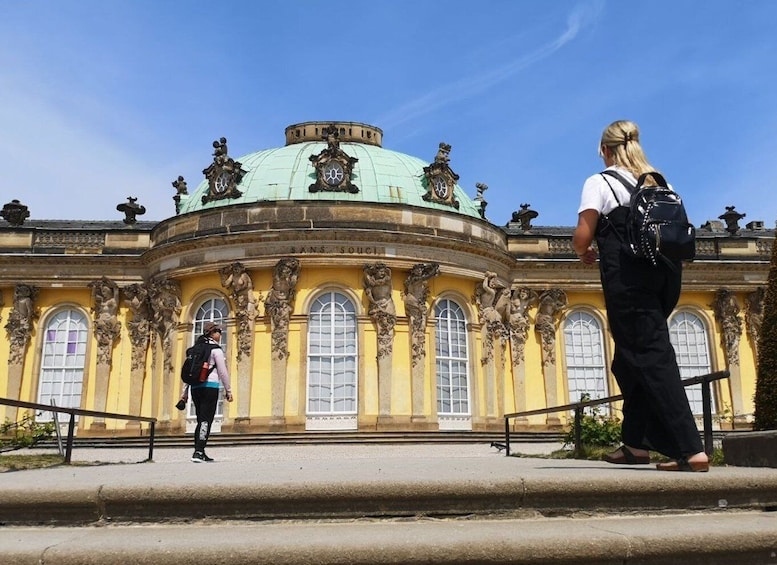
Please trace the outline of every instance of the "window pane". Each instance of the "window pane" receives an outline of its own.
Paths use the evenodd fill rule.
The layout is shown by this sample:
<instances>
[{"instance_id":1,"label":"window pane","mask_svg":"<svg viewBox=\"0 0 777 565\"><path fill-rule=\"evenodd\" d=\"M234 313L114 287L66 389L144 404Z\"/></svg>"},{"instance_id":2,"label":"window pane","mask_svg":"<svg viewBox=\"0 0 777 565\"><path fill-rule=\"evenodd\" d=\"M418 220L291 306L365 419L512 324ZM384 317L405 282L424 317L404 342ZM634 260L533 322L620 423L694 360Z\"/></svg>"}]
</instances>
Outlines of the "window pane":
<instances>
[{"instance_id":1,"label":"window pane","mask_svg":"<svg viewBox=\"0 0 777 565\"><path fill-rule=\"evenodd\" d=\"M436 329L435 334L437 405L438 414L447 415L453 414L460 415L469 415L468 357L465 314L461 307L453 301L445 299L438 302L435 306Z\"/></svg>"}]
</instances>

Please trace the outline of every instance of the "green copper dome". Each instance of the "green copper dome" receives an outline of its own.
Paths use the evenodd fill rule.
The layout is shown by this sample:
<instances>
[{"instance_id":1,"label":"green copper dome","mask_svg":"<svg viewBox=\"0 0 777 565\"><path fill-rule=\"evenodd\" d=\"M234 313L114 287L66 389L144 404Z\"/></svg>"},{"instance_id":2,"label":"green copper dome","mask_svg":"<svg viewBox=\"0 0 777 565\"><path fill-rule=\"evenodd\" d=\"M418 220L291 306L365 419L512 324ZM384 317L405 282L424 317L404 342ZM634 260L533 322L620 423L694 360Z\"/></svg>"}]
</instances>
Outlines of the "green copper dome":
<instances>
[{"instance_id":1,"label":"green copper dome","mask_svg":"<svg viewBox=\"0 0 777 565\"><path fill-rule=\"evenodd\" d=\"M473 201L455 181L458 177L447 167L447 150L442 158L432 162L381 148L382 131L372 126L350 122L307 122L290 126L286 130L286 146L252 153L235 159L243 173L229 197L221 197L207 179L188 195L179 195L179 214L220 207L259 202L286 201L344 201L395 204L441 210L481 218L479 203ZM333 190L321 182L318 168L325 167L328 157L335 152L339 153L346 168L352 167L350 174L351 190ZM435 197L434 187L429 191L429 185L437 182L439 170L448 171L447 180L452 189L447 202ZM311 185L316 185L318 179L325 189L311 190ZM219 150L218 142L214 142L214 164ZM226 140L222 138L223 155L226 159ZM335 140L330 134L329 141L325 141L327 131L335 133ZM445 194L445 188L438 188L439 193ZM324 156L316 161L316 156Z\"/></svg>"}]
</instances>

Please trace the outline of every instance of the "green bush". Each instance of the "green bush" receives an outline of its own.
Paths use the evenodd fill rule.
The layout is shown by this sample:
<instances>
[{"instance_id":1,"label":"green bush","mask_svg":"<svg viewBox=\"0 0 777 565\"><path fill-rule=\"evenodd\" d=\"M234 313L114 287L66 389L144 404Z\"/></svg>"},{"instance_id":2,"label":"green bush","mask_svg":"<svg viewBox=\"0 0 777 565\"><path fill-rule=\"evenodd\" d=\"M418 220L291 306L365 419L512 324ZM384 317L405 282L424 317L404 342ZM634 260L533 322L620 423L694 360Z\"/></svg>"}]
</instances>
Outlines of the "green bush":
<instances>
[{"instance_id":1,"label":"green bush","mask_svg":"<svg viewBox=\"0 0 777 565\"><path fill-rule=\"evenodd\" d=\"M605 414L603 410L600 406L592 406L585 409L581 421L581 443L583 448L590 447L608 447L620 443L621 439L621 421L615 417ZM564 445L574 447L575 443L575 439L574 422L572 422L569 429L564 437ZM581 400L586 401L590 399L586 394Z\"/></svg>"},{"instance_id":2,"label":"green bush","mask_svg":"<svg viewBox=\"0 0 777 565\"><path fill-rule=\"evenodd\" d=\"M25 414L20 422L11 422L7 420L2 424L0 424L0 451L8 451L33 446L41 441L50 439L54 433L55 429L53 423L38 423L35 419L34 415Z\"/></svg>"},{"instance_id":3,"label":"green bush","mask_svg":"<svg viewBox=\"0 0 777 565\"><path fill-rule=\"evenodd\" d=\"M756 388L754 398L754 430L772 430L777 429L777 237L772 247L772 255L763 307L763 316L758 345L758 360L756 382Z\"/></svg>"}]
</instances>

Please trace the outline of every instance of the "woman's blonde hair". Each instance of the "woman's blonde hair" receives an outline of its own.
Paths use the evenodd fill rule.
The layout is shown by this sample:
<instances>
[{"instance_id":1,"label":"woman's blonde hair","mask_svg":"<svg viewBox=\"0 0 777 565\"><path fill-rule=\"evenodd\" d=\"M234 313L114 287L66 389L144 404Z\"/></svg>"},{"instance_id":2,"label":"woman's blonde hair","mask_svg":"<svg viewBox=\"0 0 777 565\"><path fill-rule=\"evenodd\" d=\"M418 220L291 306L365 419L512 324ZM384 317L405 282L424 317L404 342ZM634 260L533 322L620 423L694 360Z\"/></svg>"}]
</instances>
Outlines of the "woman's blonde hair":
<instances>
[{"instance_id":1,"label":"woman's blonde hair","mask_svg":"<svg viewBox=\"0 0 777 565\"><path fill-rule=\"evenodd\" d=\"M599 147L599 155L603 157L603 148L608 147L615 165L627 169L638 179L643 173L657 171L647 160L639 141L639 127L634 123L627 120L618 120L606 127L602 135ZM652 177L648 177L647 185L651 183Z\"/></svg>"}]
</instances>

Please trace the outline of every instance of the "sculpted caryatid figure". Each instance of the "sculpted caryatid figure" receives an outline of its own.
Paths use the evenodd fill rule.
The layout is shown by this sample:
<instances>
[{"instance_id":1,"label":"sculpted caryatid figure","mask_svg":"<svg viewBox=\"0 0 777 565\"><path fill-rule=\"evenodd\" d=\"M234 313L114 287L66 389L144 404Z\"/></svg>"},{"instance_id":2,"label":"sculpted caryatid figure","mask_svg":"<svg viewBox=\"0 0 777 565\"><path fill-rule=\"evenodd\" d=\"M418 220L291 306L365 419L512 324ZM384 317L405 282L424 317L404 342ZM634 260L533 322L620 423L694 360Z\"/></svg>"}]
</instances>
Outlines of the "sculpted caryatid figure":
<instances>
[{"instance_id":1,"label":"sculpted caryatid figure","mask_svg":"<svg viewBox=\"0 0 777 565\"><path fill-rule=\"evenodd\" d=\"M238 361L245 355L250 355L252 338L252 323L257 317L256 299L253 293L253 283L243 264L238 261L221 269L220 273L222 286L230 291L231 296L236 305L236 317L238 324Z\"/></svg>"},{"instance_id":2,"label":"sculpted caryatid figure","mask_svg":"<svg viewBox=\"0 0 777 565\"><path fill-rule=\"evenodd\" d=\"M172 356L172 333L179 321L179 317L182 307L180 296L180 287L177 282L170 279L154 280L150 285L149 292L153 316L153 325L161 340L165 359L165 366L167 371L173 371Z\"/></svg>"},{"instance_id":3,"label":"sculpted caryatid figure","mask_svg":"<svg viewBox=\"0 0 777 565\"><path fill-rule=\"evenodd\" d=\"M739 353L738 349L739 341L742 331L742 322L740 316L740 310L735 295L730 291L726 289L719 289L716 293L715 301L712 305L716 319L720 325L722 330L721 336L729 365L739 365Z\"/></svg>"},{"instance_id":4,"label":"sculpted caryatid figure","mask_svg":"<svg viewBox=\"0 0 777 565\"><path fill-rule=\"evenodd\" d=\"M119 299L119 289L115 282L104 277L89 284L92 290L94 321L94 334L98 343L98 363L110 363L112 346L122 330L117 318Z\"/></svg>"},{"instance_id":5,"label":"sculpted caryatid figure","mask_svg":"<svg viewBox=\"0 0 777 565\"><path fill-rule=\"evenodd\" d=\"M760 331L763 320L763 308L765 293L764 287L760 287L746 296L745 309L745 319L747 331L756 353L756 358L758 358L758 347L760 336Z\"/></svg>"},{"instance_id":6,"label":"sculpted caryatid figure","mask_svg":"<svg viewBox=\"0 0 777 565\"><path fill-rule=\"evenodd\" d=\"M288 354L287 347L288 329L293 300L296 292L296 286L299 275L300 267L299 261L294 258L284 258L277 263L273 272L273 284L265 301L265 311L271 320L272 344L272 355L279 359L285 358Z\"/></svg>"},{"instance_id":7,"label":"sculpted caryatid figure","mask_svg":"<svg viewBox=\"0 0 777 565\"><path fill-rule=\"evenodd\" d=\"M511 338L513 342L514 352L514 356L513 363L516 365L520 363L523 357L524 349L530 326L530 321L528 312L530 308L537 305L539 297L536 291L526 287L522 287L513 291L510 303L511 308L508 322Z\"/></svg>"},{"instance_id":8,"label":"sculpted caryatid figure","mask_svg":"<svg viewBox=\"0 0 777 565\"><path fill-rule=\"evenodd\" d=\"M551 364L555 364L555 353L556 321L558 314L567 306L567 298L565 293L561 289L553 288L542 293L539 298L538 310L535 319L535 331L539 333L541 337L543 350L545 355L544 362L546 365Z\"/></svg>"},{"instance_id":9,"label":"sculpted caryatid figure","mask_svg":"<svg viewBox=\"0 0 777 565\"><path fill-rule=\"evenodd\" d=\"M392 288L391 271L389 267L383 263L368 264L363 266L365 292L369 300L369 306L368 313L376 324L378 331L378 360L390 355L393 347L393 333L396 320L396 312L392 296Z\"/></svg>"},{"instance_id":10,"label":"sculpted caryatid figure","mask_svg":"<svg viewBox=\"0 0 777 565\"><path fill-rule=\"evenodd\" d=\"M427 306L426 301L429 293L428 280L439 274L439 263L421 263L413 266L404 284L405 288L403 295L406 315L410 318L412 357L414 366L424 353L425 341L425 331L427 319Z\"/></svg>"},{"instance_id":11,"label":"sculpted caryatid figure","mask_svg":"<svg viewBox=\"0 0 777 565\"><path fill-rule=\"evenodd\" d=\"M39 291L35 286L23 284L17 284L14 291L14 306L5 327L8 332L11 345L9 355L9 364L21 364L23 359L25 349L30 338L34 321L38 315L33 303Z\"/></svg>"},{"instance_id":12,"label":"sculpted caryatid figure","mask_svg":"<svg viewBox=\"0 0 777 565\"><path fill-rule=\"evenodd\" d=\"M135 283L123 288L124 301L132 314L132 318L127 323L132 347L131 369L135 370L142 367L149 339L151 326L151 309L148 291L145 284Z\"/></svg>"}]
</instances>

